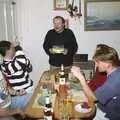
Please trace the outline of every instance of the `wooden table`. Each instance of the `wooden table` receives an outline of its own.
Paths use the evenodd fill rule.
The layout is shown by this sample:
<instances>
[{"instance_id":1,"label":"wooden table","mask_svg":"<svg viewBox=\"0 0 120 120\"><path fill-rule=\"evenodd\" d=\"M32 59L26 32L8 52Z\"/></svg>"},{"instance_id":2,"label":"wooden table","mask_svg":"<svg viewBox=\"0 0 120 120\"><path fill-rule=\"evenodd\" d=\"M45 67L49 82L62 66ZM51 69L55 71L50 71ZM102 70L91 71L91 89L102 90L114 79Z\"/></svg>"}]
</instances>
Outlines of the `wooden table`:
<instances>
[{"instance_id":1,"label":"wooden table","mask_svg":"<svg viewBox=\"0 0 120 120\"><path fill-rule=\"evenodd\" d=\"M51 80L50 81L51 77L50 78L51 74L50 73L46 71L46 72L43 73L37 85L37 87L36 87L32 97L27 106L25 112L26 115L33 118L43 118L44 116L43 107L42 109L38 103L37 104L37 99L35 98L38 98L41 94L41 84L46 83L52 85L53 85L52 82L53 84L53 80ZM86 113L82 113L78 112L74 109L75 105L81 103L81 100L74 101L73 99L72 104L72 111L71 111L69 116L71 117L71 120L82 120L82 118L87 118L84 120L92 120L92 119L94 116L96 111L96 107L90 95L87 99L89 106L93 109L90 112ZM55 116L58 119L56 120L60 120L60 114L58 110L58 106L59 108L58 104L57 97L55 97L54 107L53 108ZM53 79L54 74L53 76L52 74L52 78Z\"/></svg>"}]
</instances>

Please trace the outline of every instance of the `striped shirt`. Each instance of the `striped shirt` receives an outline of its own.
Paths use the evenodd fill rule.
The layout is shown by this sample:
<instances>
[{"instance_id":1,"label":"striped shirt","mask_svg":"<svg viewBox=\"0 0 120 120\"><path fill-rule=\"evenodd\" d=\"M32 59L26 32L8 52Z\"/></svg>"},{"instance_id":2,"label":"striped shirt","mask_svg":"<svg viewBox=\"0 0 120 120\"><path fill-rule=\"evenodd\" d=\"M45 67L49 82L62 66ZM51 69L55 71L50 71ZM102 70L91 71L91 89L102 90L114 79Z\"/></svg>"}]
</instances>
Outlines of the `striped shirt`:
<instances>
[{"instance_id":1,"label":"striped shirt","mask_svg":"<svg viewBox=\"0 0 120 120\"><path fill-rule=\"evenodd\" d=\"M29 71L28 71L31 66L29 59L26 58L23 52L20 48L20 46L18 46L18 48L13 59L11 60L3 60L3 64L1 66L2 73L3 73L9 85L15 90L27 89L28 88L32 86L33 85L33 81L30 79L29 75Z\"/></svg>"}]
</instances>

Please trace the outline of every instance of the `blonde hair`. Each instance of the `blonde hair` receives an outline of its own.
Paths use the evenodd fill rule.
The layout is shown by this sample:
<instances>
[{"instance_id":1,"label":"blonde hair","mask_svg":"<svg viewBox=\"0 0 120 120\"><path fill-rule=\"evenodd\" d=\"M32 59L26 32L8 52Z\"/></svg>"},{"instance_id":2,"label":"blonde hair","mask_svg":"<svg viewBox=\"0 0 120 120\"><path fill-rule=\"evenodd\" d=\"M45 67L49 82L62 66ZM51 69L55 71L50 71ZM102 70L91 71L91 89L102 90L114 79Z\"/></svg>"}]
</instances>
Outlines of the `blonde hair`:
<instances>
[{"instance_id":1,"label":"blonde hair","mask_svg":"<svg viewBox=\"0 0 120 120\"><path fill-rule=\"evenodd\" d=\"M114 66L119 66L120 64L119 57L117 51L113 48L104 44L98 44L96 48L96 50L93 56L93 59L96 61L102 61L109 62Z\"/></svg>"}]
</instances>

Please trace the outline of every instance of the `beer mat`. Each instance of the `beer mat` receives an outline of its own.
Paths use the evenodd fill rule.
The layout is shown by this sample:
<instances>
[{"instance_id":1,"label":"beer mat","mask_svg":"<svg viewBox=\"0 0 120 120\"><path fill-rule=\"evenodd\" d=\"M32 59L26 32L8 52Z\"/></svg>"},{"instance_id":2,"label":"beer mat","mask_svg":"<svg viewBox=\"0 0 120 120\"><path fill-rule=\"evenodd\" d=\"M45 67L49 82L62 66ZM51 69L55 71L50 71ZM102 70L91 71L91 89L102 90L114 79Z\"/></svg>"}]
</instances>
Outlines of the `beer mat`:
<instances>
[{"instance_id":1,"label":"beer mat","mask_svg":"<svg viewBox=\"0 0 120 120\"><path fill-rule=\"evenodd\" d=\"M88 100L83 91L80 91L72 90L72 101L77 101L82 102L86 101L87 103Z\"/></svg>"},{"instance_id":2,"label":"beer mat","mask_svg":"<svg viewBox=\"0 0 120 120\"><path fill-rule=\"evenodd\" d=\"M80 82L78 82L72 81L74 82L70 82L70 88L72 89L79 90L77 91L82 90L82 88Z\"/></svg>"},{"instance_id":3,"label":"beer mat","mask_svg":"<svg viewBox=\"0 0 120 120\"><path fill-rule=\"evenodd\" d=\"M40 109L45 107L38 102L39 101L41 96L43 95L39 93L36 95L36 97L32 106L32 108L40 108ZM51 97L52 106L54 107L55 102L56 94L52 94ZM44 101L42 98L42 102ZM45 103L43 103L43 104L44 104Z\"/></svg>"}]
</instances>

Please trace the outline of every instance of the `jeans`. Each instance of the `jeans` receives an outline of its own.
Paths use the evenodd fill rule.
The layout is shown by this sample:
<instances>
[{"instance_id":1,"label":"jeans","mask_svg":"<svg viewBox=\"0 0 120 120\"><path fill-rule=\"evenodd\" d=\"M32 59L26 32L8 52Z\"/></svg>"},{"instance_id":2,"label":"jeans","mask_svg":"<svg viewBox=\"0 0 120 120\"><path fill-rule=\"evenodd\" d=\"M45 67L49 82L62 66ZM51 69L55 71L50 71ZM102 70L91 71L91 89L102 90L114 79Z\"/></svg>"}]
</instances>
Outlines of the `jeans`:
<instances>
[{"instance_id":1,"label":"jeans","mask_svg":"<svg viewBox=\"0 0 120 120\"><path fill-rule=\"evenodd\" d=\"M27 93L27 94L20 96L16 96L12 97L10 106L8 107L11 108L24 108L26 106L30 99L32 95L32 93Z\"/></svg>"}]
</instances>

